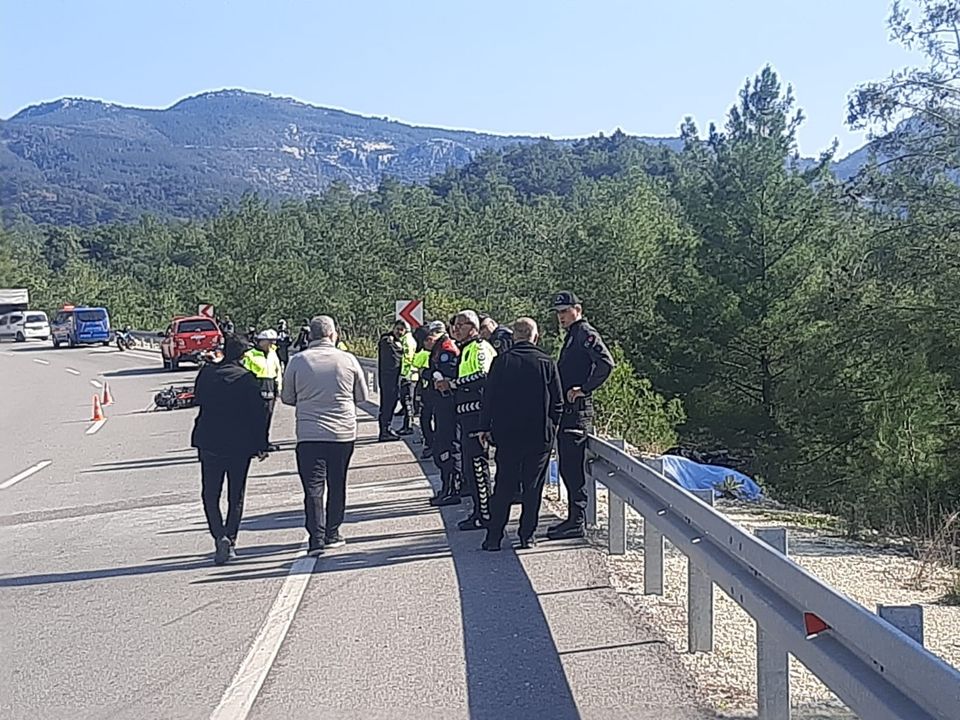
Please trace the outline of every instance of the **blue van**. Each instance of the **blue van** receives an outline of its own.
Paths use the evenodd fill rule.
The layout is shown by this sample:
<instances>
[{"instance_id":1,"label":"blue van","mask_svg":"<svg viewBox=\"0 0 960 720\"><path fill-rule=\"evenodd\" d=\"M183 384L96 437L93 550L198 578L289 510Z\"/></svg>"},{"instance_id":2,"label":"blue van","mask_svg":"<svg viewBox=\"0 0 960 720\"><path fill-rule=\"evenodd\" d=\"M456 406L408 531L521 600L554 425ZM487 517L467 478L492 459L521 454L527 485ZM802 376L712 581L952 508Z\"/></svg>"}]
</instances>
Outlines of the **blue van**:
<instances>
[{"instance_id":1,"label":"blue van","mask_svg":"<svg viewBox=\"0 0 960 720\"><path fill-rule=\"evenodd\" d=\"M51 335L54 348L59 348L63 343L72 347L83 344L92 344L101 343L105 345L109 345L111 338L109 315L105 308L97 307L78 307L66 306L58 312L51 325Z\"/></svg>"}]
</instances>

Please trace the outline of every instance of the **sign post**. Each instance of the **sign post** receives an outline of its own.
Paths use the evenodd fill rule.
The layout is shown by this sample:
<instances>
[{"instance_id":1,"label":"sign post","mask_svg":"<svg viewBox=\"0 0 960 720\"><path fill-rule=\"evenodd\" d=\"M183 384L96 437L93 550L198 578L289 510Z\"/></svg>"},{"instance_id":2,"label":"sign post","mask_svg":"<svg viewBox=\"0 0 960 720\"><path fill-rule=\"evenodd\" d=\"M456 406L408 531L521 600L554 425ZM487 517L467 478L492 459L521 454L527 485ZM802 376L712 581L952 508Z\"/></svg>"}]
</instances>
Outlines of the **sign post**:
<instances>
[{"instance_id":1,"label":"sign post","mask_svg":"<svg viewBox=\"0 0 960 720\"><path fill-rule=\"evenodd\" d=\"M211 304L199 304L198 315L212 319L214 319L214 306Z\"/></svg>"},{"instance_id":2,"label":"sign post","mask_svg":"<svg viewBox=\"0 0 960 720\"><path fill-rule=\"evenodd\" d=\"M410 326L411 330L415 330L423 324L423 300L398 300L396 303L396 320L403 320Z\"/></svg>"}]
</instances>

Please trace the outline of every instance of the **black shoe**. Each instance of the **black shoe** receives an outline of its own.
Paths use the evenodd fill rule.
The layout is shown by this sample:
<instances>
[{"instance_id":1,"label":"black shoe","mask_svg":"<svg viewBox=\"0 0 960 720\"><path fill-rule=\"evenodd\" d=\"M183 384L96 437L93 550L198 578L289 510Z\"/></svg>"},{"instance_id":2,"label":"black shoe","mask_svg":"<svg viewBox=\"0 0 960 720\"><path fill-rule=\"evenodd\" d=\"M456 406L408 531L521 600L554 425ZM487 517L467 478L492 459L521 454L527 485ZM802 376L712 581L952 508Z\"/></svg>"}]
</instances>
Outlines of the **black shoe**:
<instances>
[{"instance_id":1,"label":"black shoe","mask_svg":"<svg viewBox=\"0 0 960 720\"><path fill-rule=\"evenodd\" d=\"M423 448L421 455L421 459L426 459L431 457L433 453L432 454L432 449L428 446Z\"/></svg>"},{"instance_id":2,"label":"black shoe","mask_svg":"<svg viewBox=\"0 0 960 720\"><path fill-rule=\"evenodd\" d=\"M315 542L311 541L308 548L307 555L312 557L316 557L320 555L324 552L325 548L325 544L321 541Z\"/></svg>"},{"instance_id":3,"label":"black shoe","mask_svg":"<svg viewBox=\"0 0 960 720\"><path fill-rule=\"evenodd\" d=\"M568 520L549 529L547 533L547 538L551 540L582 538L585 536L585 530L582 522Z\"/></svg>"},{"instance_id":4,"label":"black shoe","mask_svg":"<svg viewBox=\"0 0 960 720\"><path fill-rule=\"evenodd\" d=\"M537 543L536 538L532 536L528 538L519 537L519 548L524 549L528 549L534 547Z\"/></svg>"},{"instance_id":5,"label":"black shoe","mask_svg":"<svg viewBox=\"0 0 960 720\"><path fill-rule=\"evenodd\" d=\"M230 553L232 549L232 545L228 537L222 537L216 540L215 548L214 565L224 565L229 559Z\"/></svg>"},{"instance_id":6,"label":"black shoe","mask_svg":"<svg viewBox=\"0 0 960 720\"><path fill-rule=\"evenodd\" d=\"M399 440L399 436L393 431L391 430L386 433L381 433L378 438L378 442L388 442L395 441Z\"/></svg>"},{"instance_id":7,"label":"black shoe","mask_svg":"<svg viewBox=\"0 0 960 720\"><path fill-rule=\"evenodd\" d=\"M347 543L340 533L338 532L326 536L324 543L325 548L335 548L344 546Z\"/></svg>"},{"instance_id":8,"label":"black shoe","mask_svg":"<svg viewBox=\"0 0 960 720\"><path fill-rule=\"evenodd\" d=\"M461 498L456 495L444 495L440 496L437 496L430 499L430 503L432 506L439 507L458 505L461 503Z\"/></svg>"},{"instance_id":9,"label":"black shoe","mask_svg":"<svg viewBox=\"0 0 960 720\"><path fill-rule=\"evenodd\" d=\"M481 550L489 552L497 552L501 550L500 542L495 542L489 538L485 539L481 546Z\"/></svg>"},{"instance_id":10,"label":"black shoe","mask_svg":"<svg viewBox=\"0 0 960 720\"><path fill-rule=\"evenodd\" d=\"M478 516L471 516L458 523L458 528L463 531L480 530L485 529L485 522Z\"/></svg>"},{"instance_id":11,"label":"black shoe","mask_svg":"<svg viewBox=\"0 0 960 720\"><path fill-rule=\"evenodd\" d=\"M402 428L401 430L396 433L400 436L407 436L412 435L414 431L410 428Z\"/></svg>"}]
</instances>

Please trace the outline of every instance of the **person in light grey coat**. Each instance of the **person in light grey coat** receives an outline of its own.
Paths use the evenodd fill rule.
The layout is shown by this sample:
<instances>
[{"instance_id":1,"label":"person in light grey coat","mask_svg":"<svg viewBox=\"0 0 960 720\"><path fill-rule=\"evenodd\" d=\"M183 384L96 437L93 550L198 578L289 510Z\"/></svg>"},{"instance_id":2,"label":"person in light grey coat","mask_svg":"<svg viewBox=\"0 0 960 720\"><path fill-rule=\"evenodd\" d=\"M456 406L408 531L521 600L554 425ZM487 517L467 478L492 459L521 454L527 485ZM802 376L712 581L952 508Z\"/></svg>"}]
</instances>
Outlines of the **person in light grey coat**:
<instances>
[{"instance_id":1,"label":"person in light grey coat","mask_svg":"<svg viewBox=\"0 0 960 720\"><path fill-rule=\"evenodd\" d=\"M319 555L326 548L342 546L345 542L339 531L344 516L347 473L356 438L357 428L356 404L369 400L363 371L355 355L336 348L337 334L334 319L321 314L310 321L310 342L305 350L291 357L284 375L281 397L283 404L295 406L297 442L296 453L298 470L304 490L305 526L309 536L308 555ZM324 504L324 495L328 490L328 496Z\"/></svg>"}]
</instances>

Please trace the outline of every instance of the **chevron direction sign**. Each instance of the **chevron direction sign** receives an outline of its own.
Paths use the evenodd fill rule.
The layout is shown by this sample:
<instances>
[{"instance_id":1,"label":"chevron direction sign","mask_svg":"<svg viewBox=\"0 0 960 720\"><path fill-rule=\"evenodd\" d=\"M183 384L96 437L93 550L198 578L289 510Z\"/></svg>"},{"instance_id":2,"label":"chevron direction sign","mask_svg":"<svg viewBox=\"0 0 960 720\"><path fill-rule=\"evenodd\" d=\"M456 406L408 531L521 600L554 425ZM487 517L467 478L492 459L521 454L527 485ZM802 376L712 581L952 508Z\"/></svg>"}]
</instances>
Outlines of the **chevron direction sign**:
<instances>
[{"instance_id":1,"label":"chevron direction sign","mask_svg":"<svg viewBox=\"0 0 960 720\"><path fill-rule=\"evenodd\" d=\"M409 325L411 329L416 329L423 324L423 300L398 300L396 303L396 319L403 320Z\"/></svg>"}]
</instances>

